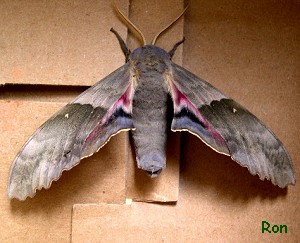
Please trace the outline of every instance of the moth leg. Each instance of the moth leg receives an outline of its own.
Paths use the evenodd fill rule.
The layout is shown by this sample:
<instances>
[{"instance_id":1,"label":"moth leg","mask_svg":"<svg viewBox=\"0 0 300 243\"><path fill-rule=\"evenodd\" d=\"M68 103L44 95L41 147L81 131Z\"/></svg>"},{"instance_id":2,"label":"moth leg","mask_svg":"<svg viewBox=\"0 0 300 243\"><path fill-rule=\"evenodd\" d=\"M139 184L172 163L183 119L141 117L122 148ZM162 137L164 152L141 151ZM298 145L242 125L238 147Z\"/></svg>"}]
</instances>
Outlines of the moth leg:
<instances>
[{"instance_id":1,"label":"moth leg","mask_svg":"<svg viewBox=\"0 0 300 243\"><path fill-rule=\"evenodd\" d=\"M185 37L183 37L183 39L175 44L172 49L168 52L171 57L172 58L175 53L175 52L180 45L185 41Z\"/></svg>"},{"instance_id":2,"label":"moth leg","mask_svg":"<svg viewBox=\"0 0 300 243\"><path fill-rule=\"evenodd\" d=\"M125 60L127 63L128 59L128 58L131 52L129 48L127 46L125 42L122 38L118 33L119 32L115 31L112 27L110 30L113 34L114 33L118 40L121 48L125 56Z\"/></svg>"}]
</instances>

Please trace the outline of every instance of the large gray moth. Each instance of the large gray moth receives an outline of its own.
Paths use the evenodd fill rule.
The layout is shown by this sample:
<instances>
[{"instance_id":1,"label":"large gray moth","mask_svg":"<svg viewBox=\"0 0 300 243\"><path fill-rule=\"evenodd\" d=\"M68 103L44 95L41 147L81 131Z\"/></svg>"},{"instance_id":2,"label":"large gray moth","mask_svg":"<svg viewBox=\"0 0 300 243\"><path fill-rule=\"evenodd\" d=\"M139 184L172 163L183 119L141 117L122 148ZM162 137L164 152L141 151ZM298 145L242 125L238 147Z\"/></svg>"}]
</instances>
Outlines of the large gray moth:
<instances>
[{"instance_id":1,"label":"large gray moth","mask_svg":"<svg viewBox=\"0 0 300 243\"><path fill-rule=\"evenodd\" d=\"M24 200L28 197L33 197L38 189L49 188L53 180L58 180L64 170L69 170L79 163L82 158L90 156L97 151L109 141L110 137L121 131L132 130L136 153L137 166L153 177L157 176L166 165L166 157L165 153L167 124L167 101L170 96L173 104L173 117L171 125L171 131L188 131L199 138L217 152L227 155L242 166L247 167L252 175L258 174L262 181L266 178L282 188L290 184L295 184L295 177L292 162L284 146L262 122L247 110L233 100L229 98L211 85L175 63L171 60L177 48L183 41L179 42L168 52L154 45L159 34L174 23L184 12L180 16L157 35L150 45L146 45L143 35L129 20L125 18L128 23L140 33L143 39L143 46L136 49L131 52L116 31L110 30L116 35L126 59L126 63L115 71L88 89L56 113L37 130L24 145L14 160L10 170L8 186L8 197Z\"/></svg>"}]
</instances>

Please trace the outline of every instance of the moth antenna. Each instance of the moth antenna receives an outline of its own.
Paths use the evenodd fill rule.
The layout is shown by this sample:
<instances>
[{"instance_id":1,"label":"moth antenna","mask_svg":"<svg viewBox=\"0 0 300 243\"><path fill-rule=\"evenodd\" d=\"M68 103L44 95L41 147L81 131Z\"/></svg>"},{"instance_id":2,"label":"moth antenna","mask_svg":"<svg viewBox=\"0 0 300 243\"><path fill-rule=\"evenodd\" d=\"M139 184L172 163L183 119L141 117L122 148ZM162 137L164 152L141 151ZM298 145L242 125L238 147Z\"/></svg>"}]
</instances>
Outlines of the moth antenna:
<instances>
[{"instance_id":1,"label":"moth antenna","mask_svg":"<svg viewBox=\"0 0 300 243\"><path fill-rule=\"evenodd\" d=\"M140 36L141 36L142 40L143 43L141 44L146 45L146 41L144 36L140 30L121 12L119 8L116 5L114 6L117 12L126 22L126 23L136 31L137 31Z\"/></svg>"},{"instance_id":2,"label":"moth antenna","mask_svg":"<svg viewBox=\"0 0 300 243\"><path fill-rule=\"evenodd\" d=\"M158 37L166 30L176 22L177 22L177 20L181 18L184 14L189 6L189 4L180 14L179 16L168 25L159 32L157 33L159 34L156 34L151 43L153 45L155 45L155 43Z\"/></svg>"},{"instance_id":3,"label":"moth antenna","mask_svg":"<svg viewBox=\"0 0 300 243\"><path fill-rule=\"evenodd\" d=\"M175 52L180 45L185 41L185 37L182 37L184 38L180 41L176 43L175 44L172 49L168 52L172 59L173 55L174 57Z\"/></svg>"},{"instance_id":4,"label":"moth antenna","mask_svg":"<svg viewBox=\"0 0 300 243\"><path fill-rule=\"evenodd\" d=\"M125 56L125 60L127 63L130 54L131 52L129 48L127 46L125 42L118 33L119 32L115 31L112 27L110 30L117 38L119 42L121 48Z\"/></svg>"}]
</instances>

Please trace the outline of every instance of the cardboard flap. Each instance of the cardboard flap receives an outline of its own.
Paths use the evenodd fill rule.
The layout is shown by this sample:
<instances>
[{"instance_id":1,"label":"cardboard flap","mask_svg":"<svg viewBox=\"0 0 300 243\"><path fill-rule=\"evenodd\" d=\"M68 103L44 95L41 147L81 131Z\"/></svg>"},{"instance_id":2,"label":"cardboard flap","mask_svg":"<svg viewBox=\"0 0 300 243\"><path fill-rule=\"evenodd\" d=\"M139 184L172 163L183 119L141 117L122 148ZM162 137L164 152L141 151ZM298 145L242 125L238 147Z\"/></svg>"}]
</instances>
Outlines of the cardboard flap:
<instances>
[{"instance_id":1,"label":"cardboard flap","mask_svg":"<svg viewBox=\"0 0 300 243\"><path fill-rule=\"evenodd\" d=\"M106 242L179 242L183 241L188 242L192 240L196 240L195 235L189 231L189 227L185 227L185 231L182 231L182 226L179 219L176 214L176 209L174 206L143 203L133 203L130 205L105 204L93 205L74 205L72 215L72 242L99 242L97 241Z\"/></svg>"}]
</instances>

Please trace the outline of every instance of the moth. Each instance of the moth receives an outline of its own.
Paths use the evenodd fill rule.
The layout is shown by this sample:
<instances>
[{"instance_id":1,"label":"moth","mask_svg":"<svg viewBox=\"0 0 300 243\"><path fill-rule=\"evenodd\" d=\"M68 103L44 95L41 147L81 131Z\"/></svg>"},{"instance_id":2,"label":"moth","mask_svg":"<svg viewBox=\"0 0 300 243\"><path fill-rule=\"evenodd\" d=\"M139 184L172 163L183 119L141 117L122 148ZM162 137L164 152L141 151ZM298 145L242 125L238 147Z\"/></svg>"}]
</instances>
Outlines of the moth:
<instances>
[{"instance_id":1,"label":"moth","mask_svg":"<svg viewBox=\"0 0 300 243\"><path fill-rule=\"evenodd\" d=\"M58 180L64 170L69 170L78 164L81 159L92 155L107 143L112 136L122 131L132 130L136 154L137 166L153 177L157 176L166 167L166 157L165 150L167 138L167 102L170 96L173 104L173 117L171 125L171 131L187 131L196 136L217 152L229 156L240 165L246 167L252 175L258 174L261 180L268 179L274 184L282 188L290 184L295 184L295 176L292 162L284 146L268 128L256 117L236 102L226 96L210 84L184 68L172 62L172 58L177 48L184 40L177 42L169 53L155 45L156 38L181 17L184 11L169 25L155 36L151 45L146 45L144 37L137 27L133 24L118 10L121 15L141 36L144 44L131 52L117 32L111 29L116 36L126 59L126 63L106 77L85 91L55 114L38 129L23 146L13 162L9 173L8 192L9 198L24 200L28 197L33 197L38 189L50 188L52 181Z\"/></svg>"}]
</instances>

